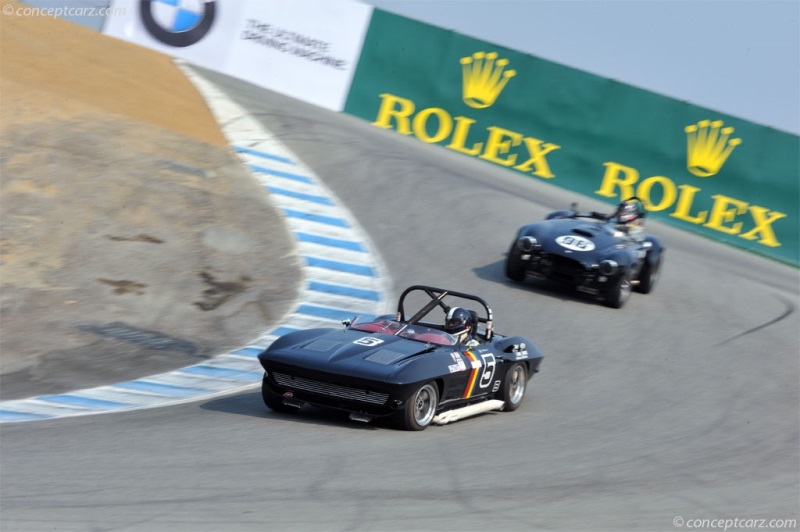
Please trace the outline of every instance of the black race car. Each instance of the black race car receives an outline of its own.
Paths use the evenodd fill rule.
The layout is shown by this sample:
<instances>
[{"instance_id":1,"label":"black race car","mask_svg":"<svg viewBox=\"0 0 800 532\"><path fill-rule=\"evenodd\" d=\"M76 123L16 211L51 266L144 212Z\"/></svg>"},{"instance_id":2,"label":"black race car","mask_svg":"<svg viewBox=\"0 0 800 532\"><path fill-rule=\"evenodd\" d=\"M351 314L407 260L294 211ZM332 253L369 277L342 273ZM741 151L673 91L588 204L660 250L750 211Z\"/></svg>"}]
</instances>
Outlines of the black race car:
<instances>
[{"instance_id":1,"label":"black race car","mask_svg":"<svg viewBox=\"0 0 800 532\"><path fill-rule=\"evenodd\" d=\"M524 226L519 229L507 255L505 269L507 277L520 283L529 275L574 286L577 290L601 297L611 308L621 308L628 300L632 290L646 294L651 292L657 281L665 250L659 239L642 231L642 223L646 213L641 201L634 197L620 203L613 215L596 212L579 213L574 203L571 210L553 211L545 220Z\"/></svg>"},{"instance_id":2,"label":"black race car","mask_svg":"<svg viewBox=\"0 0 800 532\"><path fill-rule=\"evenodd\" d=\"M257 357L265 371L262 387L262 397L267 407L278 412L295 412L305 404L348 411L352 420L368 422L378 417L391 417L402 429L423 430L432 423L441 424L492 410L514 411L521 405L529 379L539 370L542 354L530 339L518 336L502 336L494 332L492 310L484 300L474 295L415 284L400 295L396 313L362 321L358 318L342 322L342 328L320 328L293 332L280 337Z\"/></svg>"}]
</instances>

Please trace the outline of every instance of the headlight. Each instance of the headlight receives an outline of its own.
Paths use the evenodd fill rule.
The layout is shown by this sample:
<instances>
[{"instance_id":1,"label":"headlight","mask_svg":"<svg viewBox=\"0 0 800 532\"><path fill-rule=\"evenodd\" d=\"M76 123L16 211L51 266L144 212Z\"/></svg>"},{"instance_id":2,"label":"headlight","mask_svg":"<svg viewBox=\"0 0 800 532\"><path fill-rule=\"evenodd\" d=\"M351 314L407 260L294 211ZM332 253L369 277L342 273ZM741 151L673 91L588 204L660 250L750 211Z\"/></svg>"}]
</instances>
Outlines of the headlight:
<instances>
[{"instance_id":1,"label":"headlight","mask_svg":"<svg viewBox=\"0 0 800 532\"><path fill-rule=\"evenodd\" d=\"M517 245L520 250L526 253L530 253L538 247L538 243L537 239L531 236L526 236L521 238L517 241Z\"/></svg>"},{"instance_id":2,"label":"headlight","mask_svg":"<svg viewBox=\"0 0 800 532\"><path fill-rule=\"evenodd\" d=\"M608 276L612 275L617 272L619 267L618 263L612 260L605 260L600 262L598 267L601 274Z\"/></svg>"}]
</instances>

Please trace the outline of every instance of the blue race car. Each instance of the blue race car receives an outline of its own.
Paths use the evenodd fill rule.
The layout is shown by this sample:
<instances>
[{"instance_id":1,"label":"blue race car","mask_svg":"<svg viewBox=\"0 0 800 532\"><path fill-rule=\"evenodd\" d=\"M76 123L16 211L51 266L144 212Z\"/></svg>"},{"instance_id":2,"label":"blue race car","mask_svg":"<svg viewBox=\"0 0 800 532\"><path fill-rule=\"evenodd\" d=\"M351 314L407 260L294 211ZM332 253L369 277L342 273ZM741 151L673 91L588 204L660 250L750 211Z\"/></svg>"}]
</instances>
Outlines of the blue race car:
<instances>
[{"instance_id":1,"label":"blue race car","mask_svg":"<svg viewBox=\"0 0 800 532\"><path fill-rule=\"evenodd\" d=\"M367 422L379 417L390 417L401 429L422 431L431 424L443 424L492 410L515 411L522 403L529 380L538 370L543 356L532 340L519 336L502 336L494 332L492 310L484 300L474 295L415 284L400 295L396 314L363 320L359 318L344 321L342 328L321 328L292 332L279 338L257 357L265 371L262 387L263 402L274 412L296 412L306 404L348 411L352 420Z\"/></svg>"},{"instance_id":2,"label":"blue race car","mask_svg":"<svg viewBox=\"0 0 800 532\"><path fill-rule=\"evenodd\" d=\"M506 277L514 281L523 282L528 275L573 286L578 290L599 297L611 308L621 308L629 300L632 290L645 294L650 293L656 284L666 249L658 238L643 232L643 222L647 212L638 198L633 197L620 203L612 215L595 212L579 213L573 203L572 210L553 211L545 220L526 225L519 229L507 255L505 266Z\"/></svg>"}]
</instances>

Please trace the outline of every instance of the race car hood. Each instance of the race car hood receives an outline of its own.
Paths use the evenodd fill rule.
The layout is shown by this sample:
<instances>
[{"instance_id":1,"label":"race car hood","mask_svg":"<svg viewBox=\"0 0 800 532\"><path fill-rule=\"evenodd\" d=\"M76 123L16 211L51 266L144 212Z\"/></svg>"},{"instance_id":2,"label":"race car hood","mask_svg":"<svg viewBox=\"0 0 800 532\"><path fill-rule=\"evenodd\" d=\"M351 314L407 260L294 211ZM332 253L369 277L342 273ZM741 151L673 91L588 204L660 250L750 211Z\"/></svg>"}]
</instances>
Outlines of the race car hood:
<instances>
[{"instance_id":1,"label":"race car hood","mask_svg":"<svg viewBox=\"0 0 800 532\"><path fill-rule=\"evenodd\" d=\"M271 362L293 365L313 370L384 381L405 363L440 346L432 345L387 334L371 333L348 329L337 330L309 337L309 331L294 333L288 336L298 336L297 341L286 341L290 338L282 338L258 357L266 370Z\"/></svg>"},{"instance_id":2,"label":"race car hood","mask_svg":"<svg viewBox=\"0 0 800 532\"><path fill-rule=\"evenodd\" d=\"M600 253L609 252L629 245L628 237L620 231L616 230L613 224L603 223L580 219L552 219L532 224L523 228L520 236L527 235L535 237L541 246L542 252L569 255L576 259L583 253L594 255Z\"/></svg>"}]
</instances>

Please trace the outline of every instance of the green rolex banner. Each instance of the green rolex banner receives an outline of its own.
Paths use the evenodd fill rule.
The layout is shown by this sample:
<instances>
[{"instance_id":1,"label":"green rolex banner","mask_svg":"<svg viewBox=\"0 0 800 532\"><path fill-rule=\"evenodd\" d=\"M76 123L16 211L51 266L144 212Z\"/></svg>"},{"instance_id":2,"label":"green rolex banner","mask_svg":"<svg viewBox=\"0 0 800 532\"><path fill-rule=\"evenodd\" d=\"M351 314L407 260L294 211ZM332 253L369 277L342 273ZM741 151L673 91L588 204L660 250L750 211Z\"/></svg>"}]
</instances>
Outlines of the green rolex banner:
<instances>
[{"instance_id":1,"label":"green rolex banner","mask_svg":"<svg viewBox=\"0 0 800 532\"><path fill-rule=\"evenodd\" d=\"M387 129L470 156L611 203L636 195L644 201L651 217L795 265L799 265L800 138L715 111L696 106L383 11L375 9L344 111Z\"/></svg>"}]
</instances>

